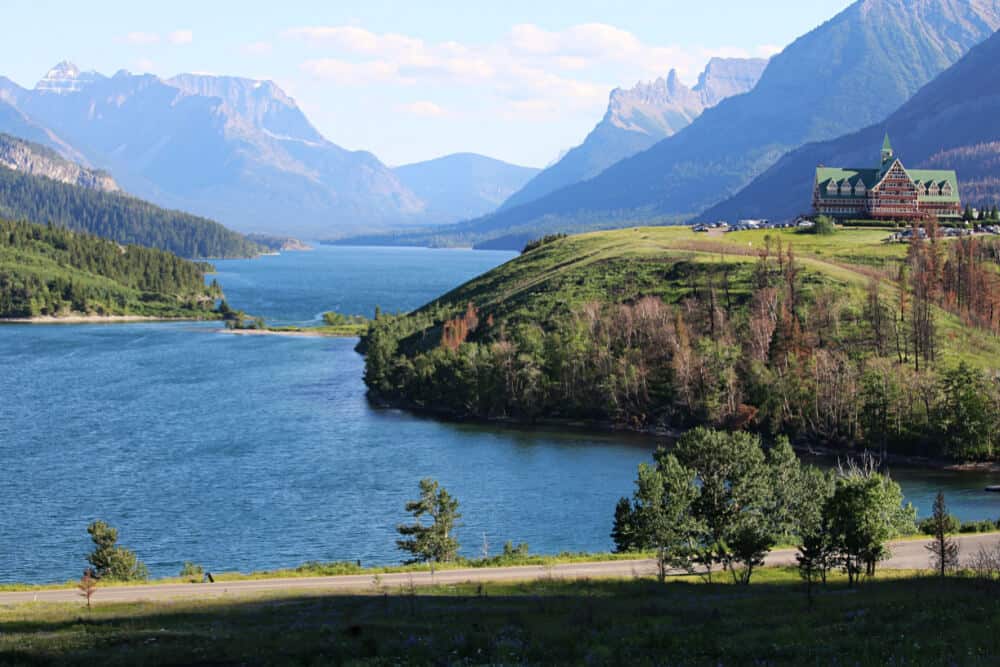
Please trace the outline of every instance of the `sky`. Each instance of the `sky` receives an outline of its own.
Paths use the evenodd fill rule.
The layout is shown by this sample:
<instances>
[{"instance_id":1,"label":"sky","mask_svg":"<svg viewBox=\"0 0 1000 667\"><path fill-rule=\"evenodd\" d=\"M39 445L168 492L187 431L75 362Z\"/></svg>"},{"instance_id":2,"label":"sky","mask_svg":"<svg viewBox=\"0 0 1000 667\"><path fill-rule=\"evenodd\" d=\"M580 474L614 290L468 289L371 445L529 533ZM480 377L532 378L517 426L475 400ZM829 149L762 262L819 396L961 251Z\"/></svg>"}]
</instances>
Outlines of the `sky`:
<instances>
[{"instance_id":1,"label":"sky","mask_svg":"<svg viewBox=\"0 0 1000 667\"><path fill-rule=\"evenodd\" d=\"M433 1L343 0L283 1L175 0L167 2L0 0L5 26L3 75L29 88L57 62L67 59L81 68L110 75L121 69L167 77L186 71L273 80L293 98L327 139L352 150L369 150L392 167L457 152L475 152L518 164L543 167L580 142L605 113L610 90L667 75L672 67L690 85L712 56L769 57L851 4L849 0L816 3L797 0L698 0L622 1L573 0Z\"/></svg>"}]
</instances>

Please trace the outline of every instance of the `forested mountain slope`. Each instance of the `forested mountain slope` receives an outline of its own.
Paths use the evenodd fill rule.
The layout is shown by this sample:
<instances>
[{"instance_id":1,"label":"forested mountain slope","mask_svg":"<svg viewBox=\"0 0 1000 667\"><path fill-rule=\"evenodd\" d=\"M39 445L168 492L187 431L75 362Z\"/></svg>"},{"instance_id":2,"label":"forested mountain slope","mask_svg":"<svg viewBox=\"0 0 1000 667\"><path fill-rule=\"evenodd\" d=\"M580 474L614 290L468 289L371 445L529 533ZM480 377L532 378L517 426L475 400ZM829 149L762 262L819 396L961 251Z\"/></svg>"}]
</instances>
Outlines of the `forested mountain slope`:
<instances>
[{"instance_id":1,"label":"forested mountain slope","mask_svg":"<svg viewBox=\"0 0 1000 667\"><path fill-rule=\"evenodd\" d=\"M115 192L96 190L60 182L0 166L0 217L61 226L69 229L87 232L124 244L134 244L166 250L182 257L201 258L250 257L259 254L262 248L245 237L215 222L177 211L166 210L136 198Z\"/></svg>"},{"instance_id":2,"label":"forested mountain slope","mask_svg":"<svg viewBox=\"0 0 1000 667\"><path fill-rule=\"evenodd\" d=\"M40 129L28 138L61 150L68 144L91 165L111 172L125 190L161 205L211 217L240 230L333 237L346 228L363 229L390 223L411 222L423 212L423 203L400 183L392 171L368 152L347 150L326 140L315 130L292 99L273 83L234 77L185 74L166 81L152 75L135 75L123 70L110 77L94 72L83 72L72 63L61 62L30 90L0 78L0 99L21 114L0 117L0 130L15 133L27 123Z\"/></svg>"},{"instance_id":3,"label":"forested mountain slope","mask_svg":"<svg viewBox=\"0 0 1000 667\"><path fill-rule=\"evenodd\" d=\"M181 259L168 252L133 245L125 246L87 234L29 223L0 220L0 318L56 317L70 315L129 315L163 317L214 318L215 299L222 297L218 286L206 287L205 276L211 266Z\"/></svg>"}]
</instances>

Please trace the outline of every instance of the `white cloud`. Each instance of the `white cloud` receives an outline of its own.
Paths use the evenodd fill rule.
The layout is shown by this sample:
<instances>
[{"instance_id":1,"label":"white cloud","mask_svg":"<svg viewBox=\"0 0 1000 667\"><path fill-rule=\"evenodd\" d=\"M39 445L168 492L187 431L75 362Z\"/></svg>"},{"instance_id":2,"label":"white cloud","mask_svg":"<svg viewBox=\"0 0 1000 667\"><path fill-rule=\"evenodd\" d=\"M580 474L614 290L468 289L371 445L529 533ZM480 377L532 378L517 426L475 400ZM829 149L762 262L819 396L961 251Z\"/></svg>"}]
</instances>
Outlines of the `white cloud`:
<instances>
[{"instance_id":1,"label":"white cloud","mask_svg":"<svg viewBox=\"0 0 1000 667\"><path fill-rule=\"evenodd\" d=\"M418 101L411 103L401 105L397 107L399 111L413 115L427 117L441 117L449 115L448 111L435 103L428 101Z\"/></svg>"},{"instance_id":2,"label":"white cloud","mask_svg":"<svg viewBox=\"0 0 1000 667\"><path fill-rule=\"evenodd\" d=\"M683 79L691 83L712 56L749 57L747 50L728 48L682 48L677 46L647 44L628 31L603 23L580 24L555 32L530 24L514 25L504 38L488 44L464 44L453 41L433 43L398 33L376 33L357 25L295 27L280 34L283 39L301 41L317 51L317 57L301 63L301 69L316 79L331 81L340 85L363 86L371 83L409 86L479 87L483 93L501 98L497 107L502 114L553 114L569 110L601 110L612 88L639 80L650 80L675 68ZM761 46L760 53L772 53L773 47Z\"/></svg>"},{"instance_id":3,"label":"white cloud","mask_svg":"<svg viewBox=\"0 0 1000 667\"><path fill-rule=\"evenodd\" d=\"M160 39L160 34L154 33L137 31L128 33L125 37L125 39L129 44L143 46L159 43Z\"/></svg>"},{"instance_id":4,"label":"white cloud","mask_svg":"<svg viewBox=\"0 0 1000 667\"><path fill-rule=\"evenodd\" d=\"M155 68L155 64L151 60L147 59L141 59L135 62L136 71L143 74L147 73L151 73Z\"/></svg>"},{"instance_id":5,"label":"white cloud","mask_svg":"<svg viewBox=\"0 0 1000 667\"><path fill-rule=\"evenodd\" d=\"M193 31L189 30L177 30L172 32L167 35L167 39L171 44L178 45L185 45L193 43Z\"/></svg>"}]
</instances>

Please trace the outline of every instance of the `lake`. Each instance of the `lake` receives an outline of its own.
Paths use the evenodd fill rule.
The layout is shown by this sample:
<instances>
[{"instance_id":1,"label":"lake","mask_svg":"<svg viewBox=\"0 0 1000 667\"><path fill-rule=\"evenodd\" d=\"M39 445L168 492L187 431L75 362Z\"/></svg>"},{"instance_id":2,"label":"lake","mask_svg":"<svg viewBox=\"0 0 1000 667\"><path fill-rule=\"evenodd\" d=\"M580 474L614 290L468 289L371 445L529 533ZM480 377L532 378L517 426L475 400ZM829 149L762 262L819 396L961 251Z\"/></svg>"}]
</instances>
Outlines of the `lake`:
<instances>
[{"instance_id":1,"label":"lake","mask_svg":"<svg viewBox=\"0 0 1000 667\"><path fill-rule=\"evenodd\" d=\"M86 524L98 517L119 528L121 543L136 550L155 576L175 575L187 559L217 571L290 567L309 560L360 560L367 565L400 562L394 527L407 519L402 506L416 495L419 478L435 477L461 501L463 554L480 555L485 539L492 554L507 540L527 542L538 553L611 549L609 534L616 499L630 493L638 462L648 461L655 445L651 439L599 433L566 433L443 423L395 411L373 410L365 400L361 360L351 340L226 335L213 323L146 323L97 325L0 325L0 499L5 509L0 525L0 582L49 582L79 577L89 548ZM320 247L313 252L217 262L218 278L233 306L277 323L309 324L326 310L369 315L377 305L388 311L409 310L513 256L498 251ZM1000 517L1000 498L982 492L983 486L1000 483L998 475L895 469L908 497L926 514L935 491L945 489L953 512L965 520Z\"/></svg>"}]
</instances>

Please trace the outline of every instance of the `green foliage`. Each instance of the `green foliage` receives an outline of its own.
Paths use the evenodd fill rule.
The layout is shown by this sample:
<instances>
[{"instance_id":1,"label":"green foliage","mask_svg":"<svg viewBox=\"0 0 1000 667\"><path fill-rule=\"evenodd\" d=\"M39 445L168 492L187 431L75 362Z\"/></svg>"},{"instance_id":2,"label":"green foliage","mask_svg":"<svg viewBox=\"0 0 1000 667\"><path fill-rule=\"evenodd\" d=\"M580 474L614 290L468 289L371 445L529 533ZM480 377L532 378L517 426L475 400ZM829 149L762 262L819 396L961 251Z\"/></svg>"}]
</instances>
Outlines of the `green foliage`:
<instances>
[{"instance_id":1,"label":"green foliage","mask_svg":"<svg viewBox=\"0 0 1000 667\"><path fill-rule=\"evenodd\" d=\"M842 230L832 237L771 230L712 237L675 229L640 229L566 238L545 244L407 315L376 317L358 347L366 357L365 381L374 402L462 418L532 421L542 418L635 429L682 429L699 426L785 435L837 447L870 447L886 454L995 459L1000 410L982 408L1000 405L1000 383L944 372L965 360L970 368L995 366L1000 339L970 325L972 314L947 314L925 300L913 309L913 285L970 283L954 277L946 281L908 271L907 247L884 243L883 231ZM444 334L472 303L478 315L457 343ZM964 246L942 242L941 255L952 252L936 271L963 266ZM995 266L982 264L983 280L995 273Z\"/></svg>"},{"instance_id":2,"label":"green foliage","mask_svg":"<svg viewBox=\"0 0 1000 667\"><path fill-rule=\"evenodd\" d=\"M148 568L139 560L134 552L117 545L118 530L101 521L94 521L87 527L95 548L87 558L99 578L115 581L145 581L149 578Z\"/></svg>"},{"instance_id":3,"label":"green foliage","mask_svg":"<svg viewBox=\"0 0 1000 667\"><path fill-rule=\"evenodd\" d=\"M563 233L556 233L547 235L529 242L525 245L522 251L522 254L528 253L545 245L549 244L567 237L567 234Z\"/></svg>"},{"instance_id":4,"label":"green foliage","mask_svg":"<svg viewBox=\"0 0 1000 667\"><path fill-rule=\"evenodd\" d=\"M949 529L953 527L954 518L948 514L943 492L938 492L933 507L933 511L930 521L932 525L934 541L925 547L931 554L931 565L940 577L945 577L949 572L959 569L959 547L957 542L949 536Z\"/></svg>"},{"instance_id":5,"label":"green foliage","mask_svg":"<svg viewBox=\"0 0 1000 667\"><path fill-rule=\"evenodd\" d=\"M127 245L139 245L168 251L182 257L207 258L253 257L261 252L261 246L213 221L177 211L166 210L144 201L122 194L95 191L0 167L0 216L63 227L76 231L89 233Z\"/></svg>"},{"instance_id":6,"label":"green foliage","mask_svg":"<svg viewBox=\"0 0 1000 667\"><path fill-rule=\"evenodd\" d=\"M130 314L138 315L211 317L215 299L222 296L218 284L205 285L205 275L211 266L181 259L168 252L137 246L122 247L111 241L54 227L0 220L0 317L19 317L54 316L71 313L110 315Z\"/></svg>"},{"instance_id":7,"label":"green foliage","mask_svg":"<svg viewBox=\"0 0 1000 667\"><path fill-rule=\"evenodd\" d=\"M940 430L944 451L955 458L989 460L995 456L1000 427L998 411L997 383L988 379L984 373L963 362L959 366L944 373L940 385L942 400L937 404L934 416Z\"/></svg>"},{"instance_id":8,"label":"green foliage","mask_svg":"<svg viewBox=\"0 0 1000 667\"><path fill-rule=\"evenodd\" d=\"M693 573L696 565L706 566L710 572L713 564L721 564L737 581L746 584L777 541L792 534L806 501L804 474L787 441L779 442L765 454L759 438L743 433L730 433L698 428L685 434L671 453L661 449L656 453L656 466L641 464L633 498L620 500L616 509L612 535L618 551L656 550L661 581L670 569L683 569Z\"/></svg>"},{"instance_id":9,"label":"green foliage","mask_svg":"<svg viewBox=\"0 0 1000 667\"><path fill-rule=\"evenodd\" d=\"M836 226L834 220L827 216L820 216L814 221L814 225L808 231L814 234L824 236L830 236L836 233Z\"/></svg>"},{"instance_id":10,"label":"green foliage","mask_svg":"<svg viewBox=\"0 0 1000 667\"><path fill-rule=\"evenodd\" d=\"M200 582L204 579L205 573L204 567L198 564L191 562L185 562L180 572L179 576L194 583Z\"/></svg>"},{"instance_id":11,"label":"green foliage","mask_svg":"<svg viewBox=\"0 0 1000 667\"><path fill-rule=\"evenodd\" d=\"M323 321L327 326L336 327L360 325L365 325L369 322L366 317L358 315L346 315L336 312L331 311L323 313Z\"/></svg>"},{"instance_id":12,"label":"green foliage","mask_svg":"<svg viewBox=\"0 0 1000 667\"><path fill-rule=\"evenodd\" d=\"M948 514L942 518L933 517L928 517L919 521L917 525L919 532L925 535L935 535L939 530L943 529L946 534L954 534L962 532L968 526L967 532L979 532L980 522L973 522L969 524L965 524L953 515ZM988 526L987 532L997 529L992 521L985 521L984 525Z\"/></svg>"},{"instance_id":13,"label":"green foliage","mask_svg":"<svg viewBox=\"0 0 1000 667\"><path fill-rule=\"evenodd\" d=\"M414 516L418 521L412 524L398 526L397 530L404 539L397 540L397 547L413 556L407 563L429 562L434 563L453 561L457 556L459 545L453 534L457 521L462 517L458 510L458 500L454 498L434 480L424 478L420 483L420 499L406 503L406 511ZM418 520L426 514L432 521L431 525L425 525Z\"/></svg>"},{"instance_id":14,"label":"green foliage","mask_svg":"<svg viewBox=\"0 0 1000 667\"><path fill-rule=\"evenodd\" d=\"M912 533L915 529L915 511L911 505L903 505L903 495L900 486L888 477L877 472L873 461L869 459L860 465L851 464L841 469L833 493L824 506L824 521L838 561L852 584L864 576L874 576L877 563L890 556L885 543L894 537Z\"/></svg>"}]
</instances>

